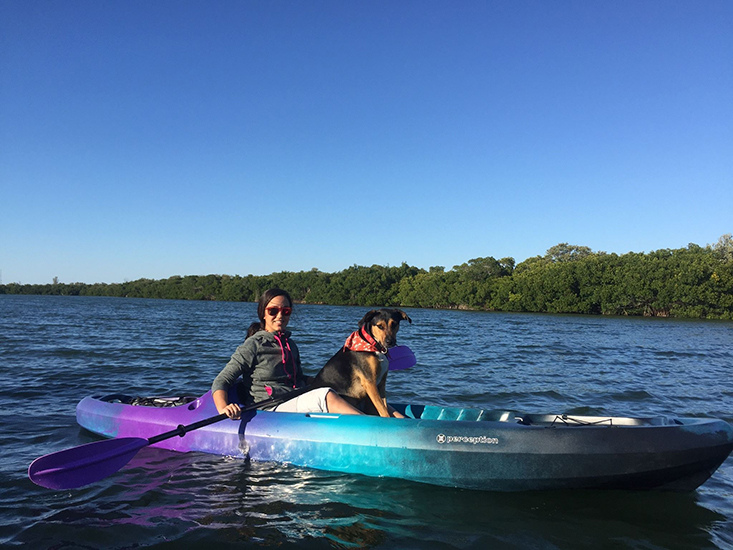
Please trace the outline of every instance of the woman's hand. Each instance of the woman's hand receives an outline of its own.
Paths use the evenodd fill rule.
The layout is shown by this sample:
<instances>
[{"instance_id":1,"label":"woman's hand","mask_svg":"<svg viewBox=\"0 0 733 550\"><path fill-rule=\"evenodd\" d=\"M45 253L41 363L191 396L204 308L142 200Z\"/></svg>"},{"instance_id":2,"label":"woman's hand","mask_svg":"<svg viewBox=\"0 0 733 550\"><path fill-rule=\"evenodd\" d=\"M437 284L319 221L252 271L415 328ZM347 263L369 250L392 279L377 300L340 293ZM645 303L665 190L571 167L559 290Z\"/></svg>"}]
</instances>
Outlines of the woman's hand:
<instances>
[{"instance_id":1,"label":"woman's hand","mask_svg":"<svg viewBox=\"0 0 733 550\"><path fill-rule=\"evenodd\" d=\"M228 395L226 391L222 390L216 390L213 394L213 400L218 412L221 414L225 414L231 419L236 420L240 418L241 414L241 409L239 405L235 403L228 403Z\"/></svg>"},{"instance_id":2,"label":"woman's hand","mask_svg":"<svg viewBox=\"0 0 733 550\"><path fill-rule=\"evenodd\" d=\"M225 406L224 409L219 411L219 412L227 415L230 419L237 420L241 417L241 408L235 403L231 403Z\"/></svg>"}]
</instances>

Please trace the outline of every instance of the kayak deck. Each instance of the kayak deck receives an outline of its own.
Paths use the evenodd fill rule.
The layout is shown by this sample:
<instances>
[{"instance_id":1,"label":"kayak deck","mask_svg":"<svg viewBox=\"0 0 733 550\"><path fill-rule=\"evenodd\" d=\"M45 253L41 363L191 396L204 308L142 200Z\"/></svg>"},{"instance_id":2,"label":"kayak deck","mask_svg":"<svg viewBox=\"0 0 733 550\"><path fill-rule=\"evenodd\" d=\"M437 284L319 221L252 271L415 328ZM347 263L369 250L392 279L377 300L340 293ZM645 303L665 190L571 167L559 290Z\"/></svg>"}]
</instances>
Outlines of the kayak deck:
<instances>
[{"instance_id":1,"label":"kayak deck","mask_svg":"<svg viewBox=\"0 0 733 550\"><path fill-rule=\"evenodd\" d=\"M513 422L525 425L550 425L581 426L605 424L611 426L623 426L666 425L670 424L683 425L680 420L668 417L659 417L637 418L622 417L544 414L530 414L520 415L514 411L504 410L490 410L471 408L395 404L394 407L409 418L423 420ZM112 394L95 399L109 403L119 403L127 405L160 408L175 407L189 404L197 400L196 396L156 397L133 397L122 394Z\"/></svg>"}]
</instances>

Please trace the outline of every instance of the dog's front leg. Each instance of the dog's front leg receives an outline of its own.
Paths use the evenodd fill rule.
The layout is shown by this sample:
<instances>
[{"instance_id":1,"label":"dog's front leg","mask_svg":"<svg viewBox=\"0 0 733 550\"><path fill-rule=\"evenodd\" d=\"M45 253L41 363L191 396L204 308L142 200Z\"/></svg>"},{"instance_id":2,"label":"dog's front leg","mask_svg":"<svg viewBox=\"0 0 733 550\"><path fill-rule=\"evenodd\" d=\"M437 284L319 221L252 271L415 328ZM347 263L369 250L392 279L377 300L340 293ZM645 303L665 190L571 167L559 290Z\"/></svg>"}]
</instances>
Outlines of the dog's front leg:
<instances>
[{"instance_id":1,"label":"dog's front leg","mask_svg":"<svg viewBox=\"0 0 733 550\"><path fill-rule=\"evenodd\" d=\"M375 408L378 412L381 417L390 417L390 415L386 403L386 399L381 398L377 388L372 382L368 381L364 381L362 382L367 393Z\"/></svg>"},{"instance_id":2,"label":"dog's front leg","mask_svg":"<svg viewBox=\"0 0 733 550\"><path fill-rule=\"evenodd\" d=\"M386 394L386 386L387 372L382 377L377 387L378 392L380 400L383 402L384 406L387 411L388 416L391 416L387 403Z\"/></svg>"},{"instance_id":3,"label":"dog's front leg","mask_svg":"<svg viewBox=\"0 0 733 550\"><path fill-rule=\"evenodd\" d=\"M388 409L386 405L386 399L383 398L375 382L379 367L379 363L378 358L374 357L369 359L369 365L371 372L359 372L358 375L362 386L366 392L374 407L381 417L390 417Z\"/></svg>"}]
</instances>

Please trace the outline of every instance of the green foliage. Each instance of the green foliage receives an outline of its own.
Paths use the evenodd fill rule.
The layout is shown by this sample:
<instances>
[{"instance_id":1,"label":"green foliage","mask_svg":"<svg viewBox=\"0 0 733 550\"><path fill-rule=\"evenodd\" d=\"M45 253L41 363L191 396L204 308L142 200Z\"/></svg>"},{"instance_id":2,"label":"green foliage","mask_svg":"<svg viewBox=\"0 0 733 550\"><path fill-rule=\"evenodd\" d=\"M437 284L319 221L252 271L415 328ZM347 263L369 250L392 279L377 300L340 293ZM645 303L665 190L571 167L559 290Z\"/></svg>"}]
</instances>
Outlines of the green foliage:
<instances>
[{"instance_id":1,"label":"green foliage","mask_svg":"<svg viewBox=\"0 0 733 550\"><path fill-rule=\"evenodd\" d=\"M703 248L692 243L686 248L620 255L592 252L590 248L562 243L550 248L544 256L535 256L515 265L514 258L479 257L447 270L442 266L430 267L428 271L404 264L395 267L374 265L370 267L355 265L337 273L325 273L318 270L274 273L266 276L238 275L175 276L162 280L147 279L111 284L57 283L42 285L24 285L17 283L0 285L0 294L47 294L236 301L256 301L267 288L278 286L288 290L295 301L303 303L369 306L390 306L490 310L495 311L657 316L733 319L733 240L729 234L721 237L717 244Z\"/></svg>"}]
</instances>

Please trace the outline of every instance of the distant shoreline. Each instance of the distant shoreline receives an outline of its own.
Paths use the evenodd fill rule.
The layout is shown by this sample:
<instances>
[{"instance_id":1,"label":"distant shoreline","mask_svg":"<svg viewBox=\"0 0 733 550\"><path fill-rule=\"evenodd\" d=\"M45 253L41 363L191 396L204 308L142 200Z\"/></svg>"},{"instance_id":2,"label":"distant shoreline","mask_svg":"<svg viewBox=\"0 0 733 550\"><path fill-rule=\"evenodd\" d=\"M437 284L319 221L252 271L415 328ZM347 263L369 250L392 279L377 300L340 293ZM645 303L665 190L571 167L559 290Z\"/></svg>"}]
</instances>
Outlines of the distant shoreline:
<instances>
[{"instance_id":1,"label":"distant shoreline","mask_svg":"<svg viewBox=\"0 0 733 550\"><path fill-rule=\"evenodd\" d=\"M549 249L545 256L537 256L515 265L513 258L477 258L447 270L439 265L426 270L403 264L399 266L353 266L333 274L319 271L283 272L262 276L203 275L175 276L160 280L144 279L120 283L57 283L35 285L15 283L0 285L0 294L100 296L243 302L256 302L265 289L276 286L286 289L296 302L308 304L366 306L382 306L539 313L556 313L640 316L733 320L733 242L727 234L714 246L701 247L693 244L681 249L667 249L646 253L609 254L563 243Z\"/></svg>"}]
</instances>

